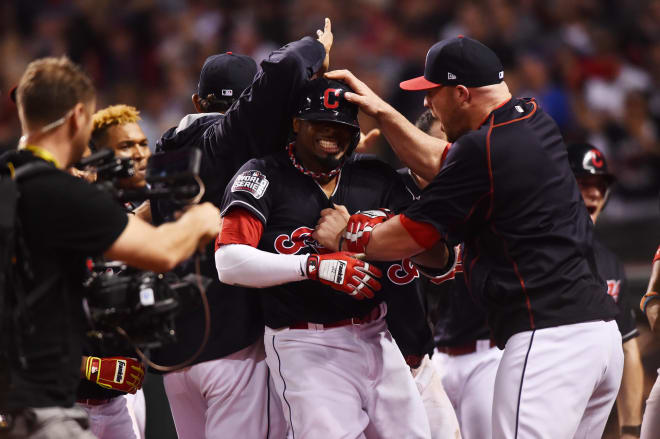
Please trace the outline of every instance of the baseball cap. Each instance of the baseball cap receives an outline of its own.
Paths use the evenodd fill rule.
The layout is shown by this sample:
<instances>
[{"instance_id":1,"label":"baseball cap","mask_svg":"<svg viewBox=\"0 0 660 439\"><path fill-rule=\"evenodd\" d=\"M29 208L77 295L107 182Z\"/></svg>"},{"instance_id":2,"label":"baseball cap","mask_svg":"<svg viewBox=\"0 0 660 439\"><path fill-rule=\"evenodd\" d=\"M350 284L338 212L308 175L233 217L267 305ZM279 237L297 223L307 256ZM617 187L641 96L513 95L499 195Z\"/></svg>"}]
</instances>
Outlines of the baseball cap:
<instances>
[{"instance_id":1,"label":"baseball cap","mask_svg":"<svg viewBox=\"0 0 660 439\"><path fill-rule=\"evenodd\" d=\"M204 63L201 70L198 86L198 93L203 99L210 94L214 94L217 98L238 98L243 91L251 84L257 71L257 66L255 62L251 57L231 52L213 55L207 58Z\"/></svg>"},{"instance_id":2,"label":"baseball cap","mask_svg":"<svg viewBox=\"0 0 660 439\"><path fill-rule=\"evenodd\" d=\"M463 85L467 87L480 87L500 83L503 79L503 68L500 60L492 50L477 40L462 35L455 38L447 39L434 44L428 51L425 64L424 75L400 83L400 87L405 90L428 90L443 85Z\"/></svg>"}]
</instances>

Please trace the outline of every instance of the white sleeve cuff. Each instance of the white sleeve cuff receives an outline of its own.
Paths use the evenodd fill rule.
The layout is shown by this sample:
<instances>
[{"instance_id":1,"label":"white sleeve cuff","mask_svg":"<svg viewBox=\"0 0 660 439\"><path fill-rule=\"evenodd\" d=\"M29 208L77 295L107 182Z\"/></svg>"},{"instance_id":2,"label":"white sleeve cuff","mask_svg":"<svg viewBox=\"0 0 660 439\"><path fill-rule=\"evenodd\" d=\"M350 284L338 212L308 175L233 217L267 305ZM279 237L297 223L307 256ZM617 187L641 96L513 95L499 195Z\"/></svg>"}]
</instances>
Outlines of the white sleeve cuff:
<instances>
[{"instance_id":1,"label":"white sleeve cuff","mask_svg":"<svg viewBox=\"0 0 660 439\"><path fill-rule=\"evenodd\" d=\"M266 252L244 244L228 244L220 247L215 253L215 259L218 276L220 281L226 284L257 288L264 288L307 279L306 270L306 263L308 255L285 255Z\"/></svg>"}]
</instances>

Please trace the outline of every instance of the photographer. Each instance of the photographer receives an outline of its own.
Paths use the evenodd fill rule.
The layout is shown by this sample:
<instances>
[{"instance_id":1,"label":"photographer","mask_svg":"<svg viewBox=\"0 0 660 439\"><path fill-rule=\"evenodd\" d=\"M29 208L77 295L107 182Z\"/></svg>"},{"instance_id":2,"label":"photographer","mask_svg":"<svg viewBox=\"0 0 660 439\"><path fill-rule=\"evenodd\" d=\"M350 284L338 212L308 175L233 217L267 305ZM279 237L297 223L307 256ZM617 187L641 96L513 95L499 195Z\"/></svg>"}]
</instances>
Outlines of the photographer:
<instances>
[{"instance_id":1,"label":"photographer","mask_svg":"<svg viewBox=\"0 0 660 439\"><path fill-rule=\"evenodd\" d=\"M79 68L66 58L43 58L30 63L20 80L17 91L17 106L23 133L19 150L2 157L1 168L19 171L28 163L46 162L48 167L17 180L20 195L17 213L29 261L29 270L22 270L21 285L5 289L2 323L4 375L2 381L7 387L0 390L3 396L0 411L9 412L13 421L1 437L52 437L85 438L94 436L87 430L87 416L83 410L73 406L80 373L84 316L82 304L84 265L85 257L102 255L109 259L120 260L139 268L161 272L168 271L218 234L219 225L218 210L209 204L194 206L176 222L155 228L137 217L129 216L109 195L62 171L81 158L90 139L95 101L95 92L90 80ZM18 260L20 267L26 267L26 260Z\"/></svg>"}]
</instances>

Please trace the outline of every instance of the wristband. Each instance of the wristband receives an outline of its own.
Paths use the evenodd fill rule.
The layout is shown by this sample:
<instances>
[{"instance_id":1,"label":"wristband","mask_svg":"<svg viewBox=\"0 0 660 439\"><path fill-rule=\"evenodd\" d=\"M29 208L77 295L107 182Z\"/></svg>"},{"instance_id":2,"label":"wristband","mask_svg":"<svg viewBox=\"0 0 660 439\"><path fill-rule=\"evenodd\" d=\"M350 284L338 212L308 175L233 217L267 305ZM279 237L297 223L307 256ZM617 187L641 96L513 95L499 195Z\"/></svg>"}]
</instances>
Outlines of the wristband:
<instances>
[{"instance_id":1,"label":"wristband","mask_svg":"<svg viewBox=\"0 0 660 439\"><path fill-rule=\"evenodd\" d=\"M621 433L622 435L626 434L635 436L636 437L640 437L641 435L641 425L632 426L630 425L625 425L621 427Z\"/></svg>"},{"instance_id":2,"label":"wristband","mask_svg":"<svg viewBox=\"0 0 660 439\"><path fill-rule=\"evenodd\" d=\"M660 296L657 292L653 291L648 291L642 298L640 302L640 308L643 313L647 312L646 311L646 308L648 304L651 300L660 298Z\"/></svg>"}]
</instances>

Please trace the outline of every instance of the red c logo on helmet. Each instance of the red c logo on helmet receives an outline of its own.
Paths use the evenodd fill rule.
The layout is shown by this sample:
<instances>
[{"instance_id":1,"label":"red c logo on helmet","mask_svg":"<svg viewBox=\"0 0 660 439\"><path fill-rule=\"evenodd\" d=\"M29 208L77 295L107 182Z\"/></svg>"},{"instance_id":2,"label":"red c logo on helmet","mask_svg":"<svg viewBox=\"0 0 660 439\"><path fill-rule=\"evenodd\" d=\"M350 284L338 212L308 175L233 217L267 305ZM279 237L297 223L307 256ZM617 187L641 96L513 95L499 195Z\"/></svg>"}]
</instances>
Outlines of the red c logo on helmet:
<instances>
[{"instance_id":1,"label":"red c logo on helmet","mask_svg":"<svg viewBox=\"0 0 660 439\"><path fill-rule=\"evenodd\" d=\"M339 100L338 98L340 91L339 89L329 88L325 90L323 103L326 108L331 109L337 108L339 105Z\"/></svg>"},{"instance_id":2,"label":"red c logo on helmet","mask_svg":"<svg viewBox=\"0 0 660 439\"><path fill-rule=\"evenodd\" d=\"M591 161L594 166L600 169L603 165L602 155L600 151L596 149L592 149L591 151L593 155L592 156Z\"/></svg>"}]
</instances>

